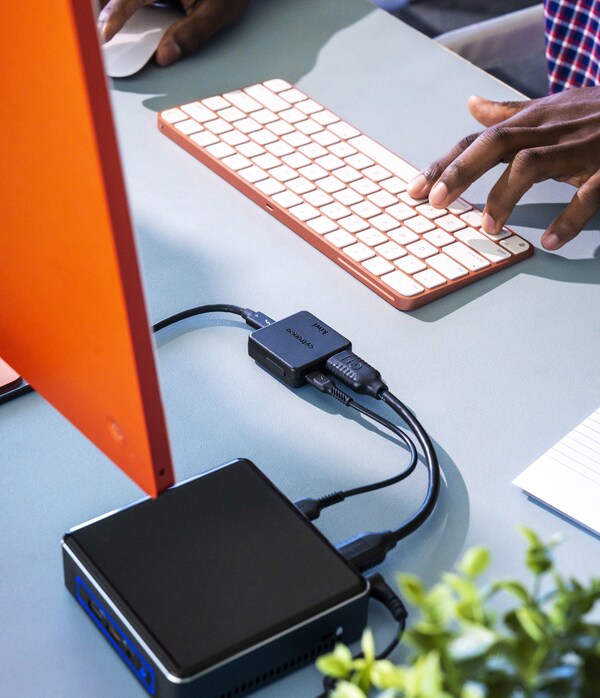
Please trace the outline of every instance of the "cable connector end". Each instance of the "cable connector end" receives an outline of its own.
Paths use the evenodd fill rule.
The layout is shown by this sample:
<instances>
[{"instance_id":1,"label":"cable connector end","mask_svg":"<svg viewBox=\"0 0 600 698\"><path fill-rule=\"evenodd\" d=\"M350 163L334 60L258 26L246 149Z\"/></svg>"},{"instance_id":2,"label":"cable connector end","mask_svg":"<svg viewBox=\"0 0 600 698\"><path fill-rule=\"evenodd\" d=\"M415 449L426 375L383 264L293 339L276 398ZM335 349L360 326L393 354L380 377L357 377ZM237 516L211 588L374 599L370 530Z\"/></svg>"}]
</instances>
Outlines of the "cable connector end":
<instances>
[{"instance_id":1,"label":"cable connector end","mask_svg":"<svg viewBox=\"0 0 600 698\"><path fill-rule=\"evenodd\" d=\"M368 570L382 563L385 559L389 551L395 547L396 543L392 531L385 532L363 532L343 541L336 546L339 552L343 555L361 572Z\"/></svg>"},{"instance_id":2,"label":"cable connector end","mask_svg":"<svg viewBox=\"0 0 600 698\"><path fill-rule=\"evenodd\" d=\"M307 382L321 392L328 394L347 406L353 399L337 387L334 381L327 375L320 371L314 371L305 376Z\"/></svg>"},{"instance_id":3,"label":"cable connector end","mask_svg":"<svg viewBox=\"0 0 600 698\"><path fill-rule=\"evenodd\" d=\"M259 311L254 311L250 308L246 308L243 313L243 317L246 323L247 324L254 329L260 329L268 326L274 323L276 321Z\"/></svg>"},{"instance_id":4,"label":"cable connector end","mask_svg":"<svg viewBox=\"0 0 600 698\"><path fill-rule=\"evenodd\" d=\"M353 390L358 393L366 394L380 400L380 393L387 388L387 384L382 380L380 372L362 359L349 349L346 349L332 356L326 361L325 370L337 378Z\"/></svg>"}]
</instances>

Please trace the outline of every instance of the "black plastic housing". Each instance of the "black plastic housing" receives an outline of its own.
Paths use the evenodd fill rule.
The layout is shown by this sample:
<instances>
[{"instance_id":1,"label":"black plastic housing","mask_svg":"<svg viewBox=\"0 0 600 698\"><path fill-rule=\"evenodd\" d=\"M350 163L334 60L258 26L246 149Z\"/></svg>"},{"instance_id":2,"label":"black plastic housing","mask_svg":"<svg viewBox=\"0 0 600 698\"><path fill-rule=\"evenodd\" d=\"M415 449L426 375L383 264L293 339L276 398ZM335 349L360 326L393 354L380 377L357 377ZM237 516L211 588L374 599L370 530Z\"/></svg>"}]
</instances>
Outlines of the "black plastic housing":
<instances>
[{"instance_id":1,"label":"black plastic housing","mask_svg":"<svg viewBox=\"0 0 600 698\"><path fill-rule=\"evenodd\" d=\"M368 583L322 535L249 460L238 460L167 490L156 499L147 499L78 527L66 534L62 543L66 586L104 637L150 695L165 698L237 698L311 661L341 639L350 643L359 637L367 621Z\"/></svg>"},{"instance_id":2,"label":"black plastic housing","mask_svg":"<svg viewBox=\"0 0 600 698\"><path fill-rule=\"evenodd\" d=\"M255 331L248 338L248 353L257 363L292 387L297 389L306 383L306 374L324 365L328 358L345 349L351 349L351 342L308 311L302 311Z\"/></svg>"}]
</instances>

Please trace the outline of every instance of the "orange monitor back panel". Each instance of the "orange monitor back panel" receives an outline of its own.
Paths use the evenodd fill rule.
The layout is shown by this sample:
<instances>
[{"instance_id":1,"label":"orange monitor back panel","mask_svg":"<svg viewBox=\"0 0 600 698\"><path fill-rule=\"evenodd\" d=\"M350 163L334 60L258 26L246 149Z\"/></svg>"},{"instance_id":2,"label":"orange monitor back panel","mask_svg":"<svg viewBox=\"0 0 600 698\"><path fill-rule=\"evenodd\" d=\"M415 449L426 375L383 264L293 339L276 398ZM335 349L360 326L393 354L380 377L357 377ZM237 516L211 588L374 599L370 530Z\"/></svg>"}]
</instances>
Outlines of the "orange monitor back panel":
<instances>
[{"instance_id":1,"label":"orange monitor back panel","mask_svg":"<svg viewBox=\"0 0 600 698\"><path fill-rule=\"evenodd\" d=\"M4 104L0 113L0 195L1 209L0 242L0 355L150 495L155 496L173 483L173 471L139 269L91 2L87 0L54 0L48 2L5 4L0 31L1 90Z\"/></svg>"}]
</instances>

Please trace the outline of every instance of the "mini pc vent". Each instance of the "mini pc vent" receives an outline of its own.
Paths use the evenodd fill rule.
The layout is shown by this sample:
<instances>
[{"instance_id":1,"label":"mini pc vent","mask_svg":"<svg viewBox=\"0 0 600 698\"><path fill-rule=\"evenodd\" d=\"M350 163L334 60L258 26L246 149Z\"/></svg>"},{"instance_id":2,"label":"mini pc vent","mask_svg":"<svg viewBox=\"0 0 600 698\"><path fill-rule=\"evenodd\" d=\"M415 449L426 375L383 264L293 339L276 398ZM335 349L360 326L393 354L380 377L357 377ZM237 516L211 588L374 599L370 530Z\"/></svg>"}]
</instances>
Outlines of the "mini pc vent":
<instances>
[{"instance_id":1,"label":"mini pc vent","mask_svg":"<svg viewBox=\"0 0 600 698\"><path fill-rule=\"evenodd\" d=\"M338 640L337 636L332 635L323 638L319 644L311 649L273 668L268 671L258 675L221 694L218 698L239 698L267 683L313 661L319 656L332 650Z\"/></svg>"}]
</instances>

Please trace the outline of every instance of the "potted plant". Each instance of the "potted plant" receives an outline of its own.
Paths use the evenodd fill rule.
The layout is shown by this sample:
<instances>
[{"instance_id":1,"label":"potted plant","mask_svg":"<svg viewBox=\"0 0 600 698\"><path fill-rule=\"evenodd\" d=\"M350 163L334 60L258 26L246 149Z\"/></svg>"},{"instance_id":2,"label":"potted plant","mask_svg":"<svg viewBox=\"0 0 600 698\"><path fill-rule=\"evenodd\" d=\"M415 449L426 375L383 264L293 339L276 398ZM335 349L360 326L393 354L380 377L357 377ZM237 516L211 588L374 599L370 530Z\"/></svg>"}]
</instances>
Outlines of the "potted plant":
<instances>
[{"instance_id":1,"label":"potted plant","mask_svg":"<svg viewBox=\"0 0 600 698\"><path fill-rule=\"evenodd\" d=\"M338 680L329 694L332 698L487 698L600 698L600 625L587 619L600 595L600 579L594 579L587 585L573 578L566 578L556 571L551 552L558 542L557 537L545 544L532 530L521 529L528 544L524 562L534 577L530 586L513 579L484 583L481 578L491 561L489 551L481 547L470 549L452 572L443 574L439 582L427 591L417 577L404 574L398 578L401 594L417 611L417 618L403 637L411 652L401 664L377 658L371 632L366 630L362 640L362 654L354 659L346 646L338 645L331 654L321 657L316 664L325 675ZM498 606L508 601L508 610L499 611Z\"/></svg>"}]
</instances>

